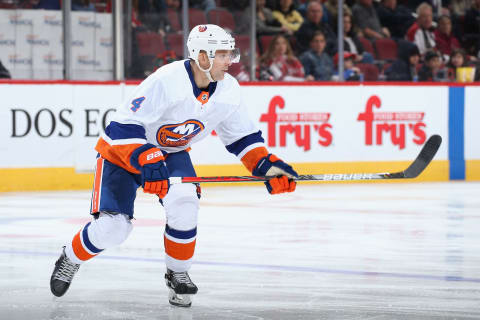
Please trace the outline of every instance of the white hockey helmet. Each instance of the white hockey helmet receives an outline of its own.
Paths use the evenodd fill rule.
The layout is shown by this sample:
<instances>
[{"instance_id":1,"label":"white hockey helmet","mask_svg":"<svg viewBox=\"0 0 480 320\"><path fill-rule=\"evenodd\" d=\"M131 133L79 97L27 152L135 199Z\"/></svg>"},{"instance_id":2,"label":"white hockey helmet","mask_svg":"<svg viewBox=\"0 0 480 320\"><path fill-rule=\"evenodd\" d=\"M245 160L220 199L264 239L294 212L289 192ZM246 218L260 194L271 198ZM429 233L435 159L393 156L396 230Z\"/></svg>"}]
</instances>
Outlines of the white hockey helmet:
<instances>
[{"instance_id":1,"label":"white hockey helmet","mask_svg":"<svg viewBox=\"0 0 480 320\"><path fill-rule=\"evenodd\" d=\"M239 50L235 48L235 40L231 35L222 28L216 25L210 24L204 25L196 25L191 31L188 37L187 46L189 54L189 58L194 59L198 66L198 56L201 50L205 50L210 61L210 69L214 58L217 50L230 50L230 61L233 63L238 63L240 58L240 54Z\"/></svg>"}]
</instances>

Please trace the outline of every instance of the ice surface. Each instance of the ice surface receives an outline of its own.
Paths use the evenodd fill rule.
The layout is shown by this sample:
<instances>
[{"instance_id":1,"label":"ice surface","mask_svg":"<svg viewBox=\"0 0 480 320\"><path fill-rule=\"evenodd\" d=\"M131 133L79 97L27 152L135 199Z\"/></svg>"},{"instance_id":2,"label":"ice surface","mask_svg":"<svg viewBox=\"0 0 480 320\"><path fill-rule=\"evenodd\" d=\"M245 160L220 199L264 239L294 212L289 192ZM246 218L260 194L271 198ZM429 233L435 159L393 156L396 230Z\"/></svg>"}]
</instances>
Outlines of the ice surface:
<instances>
[{"instance_id":1,"label":"ice surface","mask_svg":"<svg viewBox=\"0 0 480 320\"><path fill-rule=\"evenodd\" d=\"M90 192L0 193L0 320L79 319L393 319L480 319L480 183L452 182L447 183L385 184L299 185L295 194L270 196L263 187L204 188L200 211L195 262L189 274L200 289L190 309L181 309L168 305L168 292L164 283L163 234L165 220L163 210L153 197L139 192L135 208L134 229L129 239L120 247L107 250L81 267L66 295L57 299L49 291L49 277L63 246L89 219Z\"/></svg>"}]
</instances>

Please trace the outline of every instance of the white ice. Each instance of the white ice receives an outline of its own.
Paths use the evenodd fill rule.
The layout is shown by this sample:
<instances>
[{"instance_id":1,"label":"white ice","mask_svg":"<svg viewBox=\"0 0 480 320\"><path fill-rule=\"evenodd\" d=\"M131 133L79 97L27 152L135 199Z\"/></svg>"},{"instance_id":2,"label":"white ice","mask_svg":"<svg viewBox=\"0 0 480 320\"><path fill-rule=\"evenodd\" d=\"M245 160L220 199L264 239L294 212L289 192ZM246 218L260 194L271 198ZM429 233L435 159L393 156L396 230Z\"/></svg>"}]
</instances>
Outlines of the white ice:
<instances>
[{"instance_id":1,"label":"white ice","mask_svg":"<svg viewBox=\"0 0 480 320\"><path fill-rule=\"evenodd\" d=\"M153 197L139 192L135 208L134 229L129 239L120 247L108 250L82 265L66 295L57 299L49 291L49 278L62 247L89 219L90 191L66 192L0 193L0 320L81 319L395 319L480 319L480 183L450 182L448 183L299 185L296 192L290 195L269 196L262 186L248 187L204 187L201 205L195 262L189 274L200 289L189 310L168 305L168 293L164 283L163 234L165 220L163 210Z\"/></svg>"}]
</instances>

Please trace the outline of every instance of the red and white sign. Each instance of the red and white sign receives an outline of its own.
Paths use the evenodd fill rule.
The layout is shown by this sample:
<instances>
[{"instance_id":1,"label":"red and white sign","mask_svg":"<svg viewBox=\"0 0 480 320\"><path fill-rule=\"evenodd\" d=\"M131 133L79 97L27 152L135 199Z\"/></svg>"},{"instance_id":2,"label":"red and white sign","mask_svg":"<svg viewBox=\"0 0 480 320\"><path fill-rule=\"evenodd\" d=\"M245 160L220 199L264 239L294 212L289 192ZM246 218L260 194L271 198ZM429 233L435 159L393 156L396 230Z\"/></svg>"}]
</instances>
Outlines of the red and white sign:
<instances>
[{"instance_id":1,"label":"red and white sign","mask_svg":"<svg viewBox=\"0 0 480 320\"><path fill-rule=\"evenodd\" d=\"M266 145L271 152L290 162L342 162L365 161L391 161L412 160L428 137L433 134L439 134L445 139L436 159L446 160L448 147L448 88L435 86L430 87L406 86L270 86L244 86L242 95L251 118L258 122L259 129L262 130ZM201 164L231 163L238 163L238 159L224 156L225 148L215 136L193 146L191 154L195 162Z\"/></svg>"},{"instance_id":2,"label":"red and white sign","mask_svg":"<svg viewBox=\"0 0 480 320\"><path fill-rule=\"evenodd\" d=\"M435 160L447 160L448 142L448 87L438 86L281 86L242 86L242 96L250 117L255 121L262 132L269 151L291 163L382 161L413 160L426 138L433 134L440 134L444 141ZM0 148L9 151L3 153L0 162L1 168L54 167L74 167L82 171L93 169L95 162L95 144L102 130L113 114L114 110L134 89L135 85L75 85L71 84L49 85L20 85L0 85L3 106L0 110L0 134L5 138L0 141ZM192 146L191 155L195 165L240 164L239 160L233 155L228 153L218 137L212 136ZM467 138L466 150L477 150L467 154L479 159L480 155L472 137ZM480 99L476 93L467 91L466 110L474 112L475 105L467 102ZM478 128L468 119L466 134L478 135Z\"/></svg>"}]
</instances>

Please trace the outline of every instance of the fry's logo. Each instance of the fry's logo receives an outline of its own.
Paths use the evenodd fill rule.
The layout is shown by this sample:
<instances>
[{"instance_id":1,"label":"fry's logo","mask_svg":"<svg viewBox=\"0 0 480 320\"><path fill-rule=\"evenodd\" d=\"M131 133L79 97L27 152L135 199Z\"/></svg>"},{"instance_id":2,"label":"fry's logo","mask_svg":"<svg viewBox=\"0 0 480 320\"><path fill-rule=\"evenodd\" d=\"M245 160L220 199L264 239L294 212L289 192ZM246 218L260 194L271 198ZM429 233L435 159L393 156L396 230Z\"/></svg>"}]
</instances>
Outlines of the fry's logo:
<instances>
[{"instance_id":1,"label":"fry's logo","mask_svg":"<svg viewBox=\"0 0 480 320\"><path fill-rule=\"evenodd\" d=\"M33 23L32 19L22 19L22 14L18 13L20 14L17 14L9 15L9 20L10 24L17 25L25 25L32 26L33 24Z\"/></svg>"},{"instance_id":2,"label":"fry's logo","mask_svg":"<svg viewBox=\"0 0 480 320\"><path fill-rule=\"evenodd\" d=\"M26 40L28 44L35 45L47 46L51 43L48 40L44 39L40 39L38 35L34 34L30 34L26 35Z\"/></svg>"},{"instance_id":3,"label":"fry's logo","mask_svg":"<svg viewBox=\"0 0 480 320\"><path fill-rule=\"evenodd\" d=\"M159 128L157 132L157 141L160 146L169 147L185 146L197 135L202 131L203 131L205 127L203 123L197 120L188 120L184 122L179 124L170 124L164 125Z\"/></svg>"},{"instance_id":4,"label":"fry's logo","mask_svg":"<svg viewBox=\"0 0 480 320\"><path fill-rule=\"evenodd\" d=\"M393 144L398 146L401 149L405 148L406 140L406 131L407 127L412 132L415 137L411 140L416 144L421 145L426 141L426 134L423 128L427 125L423 122L424 112L373 112L373 107L380 108L381 106L381 101L379 97L373 94L367 101L365 112L359 114L357 120L360 121L365 121L365 145L373 145L373 140L374 130L375 128L375 141L376 145L383 145L383 134L390 132L390 138ZM382 121L382 123L373 124L374 121L378 122Z\"/></svg>"},{"instance_id":5,"label":"fry's logo","mask_svg":"<svg viewBox=\"0 0 480 320\"><path fill-rule=\"evenodd\" d=\"M62 22L62 20L55 15L50 15L52 16L46 15L44 17L44 23L48 25L55 26L61 26Z\"/></svg>"},{"instance_id":6,"label":"fry's logo","mask_svg":"<svg viewBox=\"0 0 480 320\"><path fill-rule=\"evenodd\" d=\"M287 134L294 134L295 138L295 142L298 147L303 147L304 151L311 150L311 132L318 134L319 139L315 142L322 146L327 147L332 143L332 135L329 130L333 126L328 122L330 117L330 113L276 113L276 108L284 109L285 105L285 100L280 96L276 96L271 99L268 109L268 113L261 114L260 122L267 122L268 139L267 140L268 146L275 147L277 144L277 132L279 136L279 147L285 147L287 143ZM277 122L281 123L277 126Z\"/></svg>"}]
</instances>

